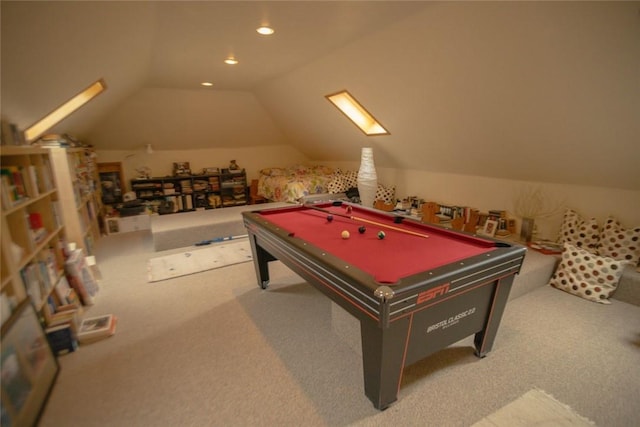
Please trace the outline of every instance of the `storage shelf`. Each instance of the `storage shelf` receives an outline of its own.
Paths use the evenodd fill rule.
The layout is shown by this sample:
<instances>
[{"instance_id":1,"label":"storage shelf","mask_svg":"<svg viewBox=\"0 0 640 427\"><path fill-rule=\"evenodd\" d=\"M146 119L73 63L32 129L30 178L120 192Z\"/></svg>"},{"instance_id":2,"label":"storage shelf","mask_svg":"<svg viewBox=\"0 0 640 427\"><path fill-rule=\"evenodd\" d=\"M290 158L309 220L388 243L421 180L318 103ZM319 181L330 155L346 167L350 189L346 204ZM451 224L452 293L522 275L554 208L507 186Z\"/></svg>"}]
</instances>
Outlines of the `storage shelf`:
<instances>
[{"instance_id":1,"label":"storage shelf","mask_svg":"<svg viewBox=\"0 0 640 427\"><path fill-rule=\"evenodd\" d=\"M223 169L221 173L215 174L157 177L131 180L131 188L136 194L136 198L148 202L154 202L150 208L156 212L162 214L194 211L199 208L211 209L220 207L235 206L247 204L247 189L246 174L244 170L231 173ZM162 194L165 189L175 189L175 193L169 194Z\"/></svg>"}]
</instances>

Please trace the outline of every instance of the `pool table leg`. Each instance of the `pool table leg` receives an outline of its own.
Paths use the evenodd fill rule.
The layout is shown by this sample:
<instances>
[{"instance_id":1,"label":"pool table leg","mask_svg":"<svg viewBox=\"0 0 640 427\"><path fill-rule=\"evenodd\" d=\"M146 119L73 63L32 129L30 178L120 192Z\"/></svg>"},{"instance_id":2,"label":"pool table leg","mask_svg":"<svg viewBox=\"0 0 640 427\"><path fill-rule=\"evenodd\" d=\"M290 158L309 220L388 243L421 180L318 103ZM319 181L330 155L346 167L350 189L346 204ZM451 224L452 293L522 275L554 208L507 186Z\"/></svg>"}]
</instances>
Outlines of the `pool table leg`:
<instances>
[{"instance_id":1,"label":"pool table leg","mask_svg":"<svg viewBox=\"0 0 640 427\"><path fill-rule=\"evenodd\" d=\"M491 351L504 310L506 306L513 281L515 276L511 275L501 279L497 283L492 299L485 328L474 335L475 355L478 357L483 358Z\"/></svg>"},{"instance_id":2,"label":"pool table leg","mask_svg":"<svg viewBox=\"0 0 640 427\"><path fill-rule=\"evenodd\" d=\"M391 322L387 328L383 328L376 322L361 320L362 357L363 361L364 381L365 394L372 402L375 408L382 410L386 409L390 404L397 400L402 375L406 344L408 338L410 321L406 318Z\"/></svg>"},{"instance_id":3,"label":"pool table leg","mask_svg":"<svg viewBox=\"0 0 640 427\"><path fill-rule=\"evenodd\" d=\"M254 258L254 266L259 287L263 289L267 289L270 280L268 263L276 259L272 255L256 243L256 238L253 236L249 236L253 258Z\"/></svg>"}]
</instances>

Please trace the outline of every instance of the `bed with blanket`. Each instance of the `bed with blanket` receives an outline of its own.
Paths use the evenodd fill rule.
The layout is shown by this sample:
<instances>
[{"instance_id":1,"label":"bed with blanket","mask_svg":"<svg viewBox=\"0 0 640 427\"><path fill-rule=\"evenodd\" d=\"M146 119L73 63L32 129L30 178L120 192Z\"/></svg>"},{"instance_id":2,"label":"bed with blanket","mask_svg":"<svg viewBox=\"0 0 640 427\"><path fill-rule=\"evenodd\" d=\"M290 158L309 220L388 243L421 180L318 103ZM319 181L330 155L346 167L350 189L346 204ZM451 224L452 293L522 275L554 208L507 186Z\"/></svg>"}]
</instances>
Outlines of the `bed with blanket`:
<instances>
[{"instance_id":1,"label":"bed with blanket","mask_svg":"<svg viewBox=\"0 0 640 427\"><path fill-rule=\"evenodd\" d=\"M297 165L290 167L276 167L261 169L258 183L258 194L273 202L285 202L296 203L305 197L317 194L333 194L346 193L351 189L357 188L357 171L343 171L329 167L316 165L311 166ZM395 187L388 188L379 183L376 198L390 204L394 201Z\"/></svg>"},{"instance_id":2,"label":"bed with blanket","mask_svg":"<svg viewBox=\"0 0 640 427\"><path fill-rule=\"evenodd\" d=\"M278 167L266 168L261 170L258 182L258 195L262 196L271 201L280 202L297 202L303 197L316 194L328 193L328 185L335 173L334 169L326 166L304 166L299 165L290 167Z\"/></svg>"}]
</instances>

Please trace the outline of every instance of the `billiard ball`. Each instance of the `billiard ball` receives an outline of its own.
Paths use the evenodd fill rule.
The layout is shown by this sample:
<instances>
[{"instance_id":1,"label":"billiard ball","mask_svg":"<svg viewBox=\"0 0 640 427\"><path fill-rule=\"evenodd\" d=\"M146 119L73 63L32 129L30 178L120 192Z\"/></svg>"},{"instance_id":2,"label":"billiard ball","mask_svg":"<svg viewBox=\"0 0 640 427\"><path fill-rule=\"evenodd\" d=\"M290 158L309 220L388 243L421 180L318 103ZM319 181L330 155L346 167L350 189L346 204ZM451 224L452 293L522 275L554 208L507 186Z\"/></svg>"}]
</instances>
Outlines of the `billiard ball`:
<instances>
[{"instance_id":1,"label":"billiard ball","mask_svg":"<svg viewBox=\"0 0 640 427\"><path fill-rule=\"evenodd\" d=\"M364 234L366 230L366 227L364 226L360 226L358 229L358 230L360 234Z\"/></svg>"},{"instance_id":2,"label":"billiard ball","mask_svg":"<svg viewBox=\"0 0 640 427\"><path fill-rule=\"evenodd\" d=\"M333 220L333 215L328 215L327 218L326 218L328 222L332 222Z\"/></svg>"},{"instance_id":3,"label":"billiard ball","mask_svg":"<svg viewBox=\"0 0 640 427\"><path fill-rule=\"evenodd\" d=\"M349 231L345 230L343 232L342 230L341 236L343 239L347 239L351 236L350 235Z\"/></svg>"},{"instance_id":4,"label":"billiard ball","mask_svg":"<svg viewBox=\"0 0 640 427\"><path fill-rule=\"evenodd\" d=\"M379 231L377 234L378 239L382 240L383 239L384 239L386 235L385 235L384 231Z\"/></svg>"},{"instance_id":5,"label":"billiard ball","mask_svg":"<svg viewBox=\"0 0 640 427\"><path fill-rule=\"evenodd\" d=\"M346 209L346 213L350 214L351 212L352 214L352 208L351 206L347 206Z\"/></svg>"}]
</instances>

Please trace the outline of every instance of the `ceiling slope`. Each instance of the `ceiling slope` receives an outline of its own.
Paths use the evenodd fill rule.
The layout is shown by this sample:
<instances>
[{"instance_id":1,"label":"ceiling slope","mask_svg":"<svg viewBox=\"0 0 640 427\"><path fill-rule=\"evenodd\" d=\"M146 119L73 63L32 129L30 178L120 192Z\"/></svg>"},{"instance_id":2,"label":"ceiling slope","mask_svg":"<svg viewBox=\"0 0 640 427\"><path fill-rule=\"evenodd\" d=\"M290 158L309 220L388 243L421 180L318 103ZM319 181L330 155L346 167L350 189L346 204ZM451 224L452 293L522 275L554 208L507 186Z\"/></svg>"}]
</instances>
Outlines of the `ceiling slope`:
<instances>
[{"instance_id":1,"label":"ceiling slope","mask_svg":"<svg viewBox=\"0 0 640 427\"><path fill-rule=\"evenodd\" d=\"M53 131L66 132L84 138L103 117L144 84L149 72L151 49L155 25L153 4L145 2L22 2L2 1L0 5L1 17L1 53L2 57L1 94L2 116L25 129L98 79L104 78L109 89L63 122Z\"/></svg>"},{"instance_id":2,"label":"ceiling slope","mask_svg":"<svg viewBox=\"0 0 640 427\"><path fill-rule=\"evenodd\" d=\"M534 2L522 3L446 2L435 4L410 17L364 37L316 61L261 86L255 92L291 141L307 156L320 161L358 159L359 148L367 144L375 148L377 165L382 166L540 182L563 183L640 190L640 17L638 3L562 3ZM365 137L324 99L324 95L346 88L391 132L391 136Z\"/></svg>"},{"instance_id":3,"label":"ceiling slope","mask_svg":"<svg viewBox=\"0 0 640 427\"><path fill-rule=\"evenodd\" d=\"M103 150L136 148L150 142L158 149L187 149L282 144L290 144L315 161L357 161L362 145L374 146L378 166L534 181L590 185L640 190L640 84L640 18L638 2L51 2L0 2L2 15L2 116L25 128L96 79L104 77L110 89L54 129L81 137ZM323 96L341 89L348 89L392 132L390 136L367 138L330 105ZM273 39L261 39L253 33L258 21L271 23L278 29ZM222 58L232 53L241 61L237 69L223 65ZM197 86L204 79L215 82L212 90Z\"/></svg>"},{"instance_id":4,"label":"ceiling slope","mask_svg":"<svg viewBox=\"0 0 640 427\"><path fill-rule=\"evenodd\" d=\"M24 129L98 78L106 79L109 90L53 128L52 132L69 133L102 149L129 149L151 140L158 149L177 149L282 143L286 140L254 97L252 89L258 83L286 73L378 28L424 7L420 2L298 2L190 1L98 2L2 1L2 115ZM254 30L263 23L276 27L275 35L268 38L260 37ZM241 62L231 68L222 62L230 54ZM213 89L201 88L202 81L213 81Z\"/></svg>"}]
</instances>

